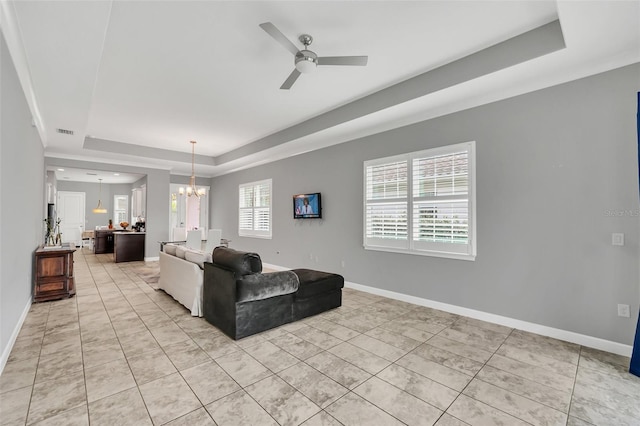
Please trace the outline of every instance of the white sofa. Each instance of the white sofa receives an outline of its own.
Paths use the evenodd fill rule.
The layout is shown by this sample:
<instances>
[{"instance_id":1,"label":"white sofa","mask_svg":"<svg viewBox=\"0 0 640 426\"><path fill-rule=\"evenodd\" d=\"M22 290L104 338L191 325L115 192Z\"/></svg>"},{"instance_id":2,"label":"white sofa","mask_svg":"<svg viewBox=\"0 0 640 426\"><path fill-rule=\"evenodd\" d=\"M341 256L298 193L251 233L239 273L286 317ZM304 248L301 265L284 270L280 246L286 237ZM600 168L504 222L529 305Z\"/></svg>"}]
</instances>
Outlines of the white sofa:
<instances>
[{"instance_id":1,"label":"white sofa","mask_svg":"<svg viewBox=\"0 0 640 426\"><path fill-rule=\"evenodd\" d=\"M163 290L184 306L191 311L192 316L203 317L203 298L204 262L212 262L212 254L188 248L181 245L169 244L165 244L162 252L160 252L160 276L158 284L159 289Z\"/></svg>"}]
</instances>

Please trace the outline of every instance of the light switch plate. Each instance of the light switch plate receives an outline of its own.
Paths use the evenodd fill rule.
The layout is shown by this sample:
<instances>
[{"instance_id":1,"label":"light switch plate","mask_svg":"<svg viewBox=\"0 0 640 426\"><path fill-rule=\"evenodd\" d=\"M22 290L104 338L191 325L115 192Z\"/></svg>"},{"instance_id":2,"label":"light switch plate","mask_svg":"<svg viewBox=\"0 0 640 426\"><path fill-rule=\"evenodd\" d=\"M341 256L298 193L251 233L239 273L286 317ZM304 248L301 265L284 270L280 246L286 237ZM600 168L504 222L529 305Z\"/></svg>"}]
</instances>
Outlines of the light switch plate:
<instances>
[{"instance_id":1,"label":"light switch plate","mask_svg":"<svg viewBox=\"0 0 640 426\"><path fill-rule=\"evenodd\" d=\"M624 246L624 234L622 233L613 233L612 236L612 245L615 246Z\"/></svg>"}]
</instances>

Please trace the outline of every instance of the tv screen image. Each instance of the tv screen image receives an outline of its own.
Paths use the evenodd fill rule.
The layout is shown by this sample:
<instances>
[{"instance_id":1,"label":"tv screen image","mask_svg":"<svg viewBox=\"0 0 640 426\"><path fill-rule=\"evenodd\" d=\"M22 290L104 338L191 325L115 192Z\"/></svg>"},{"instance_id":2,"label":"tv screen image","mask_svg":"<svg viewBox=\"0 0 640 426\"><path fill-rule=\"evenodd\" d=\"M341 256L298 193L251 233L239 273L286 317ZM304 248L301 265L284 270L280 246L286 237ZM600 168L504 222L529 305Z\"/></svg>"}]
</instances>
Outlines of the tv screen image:
<instances>
[{"instance_id":1,"label":"tv screen image","mask_svg":"<svg viewBox=\"0 0 640 426\"><path fill-rule=\"evenodd\" d=\"M309 193L307 194L293 195L293 207L294 219L317 218L322 218L321 193Z\"/></svg>"}]
</instances>

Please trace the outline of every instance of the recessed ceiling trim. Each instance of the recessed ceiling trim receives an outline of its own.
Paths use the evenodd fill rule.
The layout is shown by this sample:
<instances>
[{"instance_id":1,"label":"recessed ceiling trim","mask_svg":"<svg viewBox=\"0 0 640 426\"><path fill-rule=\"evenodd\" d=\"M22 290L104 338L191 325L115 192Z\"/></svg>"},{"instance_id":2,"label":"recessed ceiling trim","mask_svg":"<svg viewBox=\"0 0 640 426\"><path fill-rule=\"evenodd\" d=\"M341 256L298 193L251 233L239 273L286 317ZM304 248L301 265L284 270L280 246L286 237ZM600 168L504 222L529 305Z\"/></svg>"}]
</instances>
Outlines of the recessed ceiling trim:
<instances>
[{"instance_id":1,"label":"recessed ceiling trim","mask_svg":"<svg viewBox=\"0 0 640 426\"><path fill-rule=\"evenodd\" d=\"M45 163L48 159L52 159L51 164L56 166L77 167L77 165L73 162L83 162L99 164L109 166L114 166L133 167L160 170L165 170L172 171L172 166L165 164L152 164L151 162L145 161L142 165L140 161L135 161L128 159L112 158L108 158L104 156L100 156L101 152L97 152L95 156L85 155L80 155L45 150Z\"/></svg>"},{"instance_id":2,"label":"recessed ceiling trim","mask_svg":"<svg viewBox=\"0 0 640 426\"><path fill-rule=\"evenodd\" d=\"M382 110L477 78L557 51L566 47L560 23L557 19L551 22L452 62L421 74L327 112L223 154L215 157L215 164L220 165L272 148L276 146Z\"/></svg>"},{"instance_id":3,"label":"recessed ceiling trim","mask_svg":"<svg viewBox=\"0 0 640 426\"><path fill-rule=\"evenodd\" d=\"M191 163L192 159L190 153L143 146L96 138L85 137L83 147L83 149L110 152L116 152L127 155L137 156L184 163ZM195 163L210 166L216 166L215 158L205 155L195 155Z\"/></svg>"}]
</instances>

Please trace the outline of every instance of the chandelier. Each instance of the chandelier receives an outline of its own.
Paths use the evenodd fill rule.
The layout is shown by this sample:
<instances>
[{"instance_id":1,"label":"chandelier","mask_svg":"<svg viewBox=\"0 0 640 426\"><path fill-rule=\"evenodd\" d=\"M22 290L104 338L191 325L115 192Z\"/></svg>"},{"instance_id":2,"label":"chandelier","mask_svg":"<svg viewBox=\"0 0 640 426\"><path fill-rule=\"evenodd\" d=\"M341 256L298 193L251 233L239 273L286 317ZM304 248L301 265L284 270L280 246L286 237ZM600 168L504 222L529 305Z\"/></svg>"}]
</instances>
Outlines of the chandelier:
<instances>
[{"instance_id":1,"label":"chandelier","mask_svg":"<svg viewBox=\"0 0 640 426\"><path fill-rule=\"evenodd\" d=\"M192 171L189 183L189 185L186 189L186 194L190 197L193 195L199 198L205 194L205 189L203 188L198 189L196 186L195 169L195 147L196 141L189 141L192 145ZM185 189L181 187L179 190L179 195L184 195Z\"/></svg>"},{"instance_id":2,"label":"chandelier","mask_svg":"<svg viewBox=\"0 0 640 426\"><path fill-rule=\"evenodd\" d=\"M102 206L101 199L101 185L102 179L98 179L99 181L100 186L99 193L100 194L99 197L98 205L93 210L92 209L93 213L98 213L102 214L103 213L107 213L107 209Z\"/></svg>"}]
</instances>

